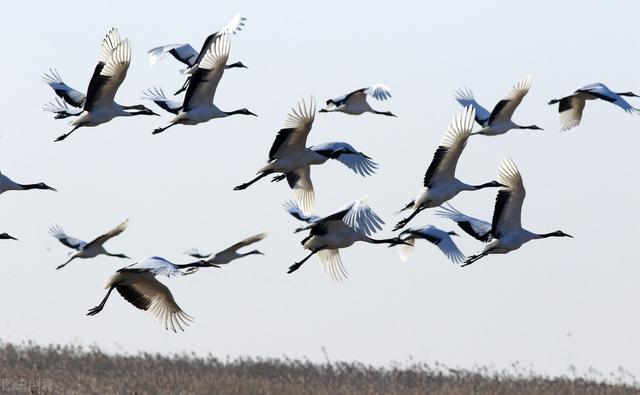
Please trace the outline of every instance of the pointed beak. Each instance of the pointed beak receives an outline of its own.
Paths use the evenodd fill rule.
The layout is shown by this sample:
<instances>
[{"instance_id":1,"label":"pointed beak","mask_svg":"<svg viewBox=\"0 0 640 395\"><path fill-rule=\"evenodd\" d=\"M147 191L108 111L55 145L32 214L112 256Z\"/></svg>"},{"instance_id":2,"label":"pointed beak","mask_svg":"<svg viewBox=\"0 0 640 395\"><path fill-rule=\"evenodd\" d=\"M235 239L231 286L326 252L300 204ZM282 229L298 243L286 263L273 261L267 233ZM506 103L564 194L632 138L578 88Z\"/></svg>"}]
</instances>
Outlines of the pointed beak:
<instances>
[{"instance_id":1,"label":"pointed beak","mask_svg":"<svg viewBox=\"0 0 640 395\"><path fill-rule=\"evenodd\" d=\"M566 234L564 235L567 237L574 238L572 235Z\"/></svg>"},{"instance_id":2,"label":"pointed beak","mask_svg":"<svg viewBox=\"0 0 640 395\"><path fill-rule=\"evenodd\" d=\"M455 236L459 237L461 236L454 231L452 231L448 233L450 234L448 235Z\"/></svg>"},{"instance_id":3,"label":"pointed beak","mask_svg":"<svg viewBox=\"0 0 640 395\"><path fill-rule=\"evenodd\" d=\"M248 111L249 115L255 116L258 117L258 115L254 113L253 113L250 111Z\"/></svg>"},{"instance_id":4,"label":"pointed beak","mask_svg":"<svg viewBox=\"0 0 640 395\"><path fill-rule=\"evenodd\" d=\"M57 189L52 187L49 187L48 185L48 189L52 191L57 192Z\"/></svg>"},{"instance_id":5,"label":"pointed beak","mask_svg":"<svg viewBox=\"0 0 640 395\"><path fill-rule=\"evenodd\" d=\"M7 235L8 238L12 240L16 240L17 242L18 239L10 235Z\"/></svg>"},{"instance_id":6,"label":"pointed beak","mask_svg":"<svg viewBox=\"0 0 640 395\"><path fill-rule=\"evenodd\" d=\"M151 110L151 115L160 116L160 114L156 113L152 111Z\"/></svg>"},{"instance_id":7,"label":"pointed beak","mask_svg":"<svg viewBox=\"0 0 640 395\"><path fill-rule=\"evenodd\" d=\"M256 251L257 254L262 255L266 255L266 254L260 251Z\"/></svg>"}]
</instances>

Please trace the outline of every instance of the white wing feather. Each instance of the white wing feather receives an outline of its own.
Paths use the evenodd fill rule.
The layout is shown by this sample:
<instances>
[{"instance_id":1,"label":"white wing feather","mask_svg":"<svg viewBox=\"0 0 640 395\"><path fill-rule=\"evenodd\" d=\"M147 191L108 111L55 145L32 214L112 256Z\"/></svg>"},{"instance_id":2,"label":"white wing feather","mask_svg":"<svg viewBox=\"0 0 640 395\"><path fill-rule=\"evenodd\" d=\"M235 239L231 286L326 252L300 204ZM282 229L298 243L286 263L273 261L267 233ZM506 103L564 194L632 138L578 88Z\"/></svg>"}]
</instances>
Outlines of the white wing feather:
<instances>
[{"instance_id":1,"label":"white wing feather","mask_svg":"<svg viewBox=\"0 0 640 395\"><path fill-rule=\"evenodd\" d=\"M155 256L154 257L146 258L132 264L119 270L147 271L152 273L155 275L163 275L169 277L180 275L183 273L179 268L169 261L161 257Z\"/></svg>"},{"instance_id":2,"label":"white wing feather","mask_svg":"<svg viewBox=\"0 0 640 395\"><path fill-rule=\"evenodd\" d=\"M315 151L330 151L339 154L336 158L331 158L337 160L349 168L355 173L364 176L372 175L376 170L378 166L371 158L361 152L357 151L354 147L347 143L343 142L329 142L312 146L311 149Z\"/></svg>"},{"instance_id":3,"label":"white wing feather","mask_svg":"<svg viewBox=\"0 0 640 395\"><path fill-rule=\"evenodd\" d=\"M481 126L485 126L490 116L490 112L485 108L477 102L471 90L466 88L456 91L455 99L464 107L471 106L475 109L475 119Z\"/></svg>"},{"instance_id":4,"label":"white wing feather","mask_svg":"<svg viewBox=\"0 0 640 395\"><path fill-rule=\"evenodd\" d=\"M376 99L376 100L383 101L388 99L392 97L390 88L382 84L375 84L365 89L367 90L363 91L368 95Z\"/></svg>"},{"instance_id":5,"label":"white wing feather","mask_svg":"<svg viewBox=\"0 0 640 395\"><path fill-rule=\"evenodd\" d=\"M313 212L315 205L315 197L314 190L310 175L310 166L308 165L293 172L297 175L297 179L295 183L292 187L294 198L301 208L305 216L309 216Z\"/></svg>"},{"instance_id":6,"label":"white wing feather","mask_svg":"<svg viewBox=\"0 0 640 395\"><path fill-rule=\"evenodd\" d=\"M348 274L342 263L339 251L337 248L332 250L323 250L318 253L318 260L322 265L326 273L335 281L340 281L347 278Z\"/></svg>"},{"instance_id":7,"label":"white wing feather","mask_svg":"<svg viewBox=\"0 0 640 395\"><path fill-rule=\"evenodd\" d=\"M356 231L368 236L369 236L381 229L384 222L365 202L366 196L365 198L355 201L343 207L340 211L347 209L349 210L342 220L347 225Z\"/></svg>"}]
</instances>

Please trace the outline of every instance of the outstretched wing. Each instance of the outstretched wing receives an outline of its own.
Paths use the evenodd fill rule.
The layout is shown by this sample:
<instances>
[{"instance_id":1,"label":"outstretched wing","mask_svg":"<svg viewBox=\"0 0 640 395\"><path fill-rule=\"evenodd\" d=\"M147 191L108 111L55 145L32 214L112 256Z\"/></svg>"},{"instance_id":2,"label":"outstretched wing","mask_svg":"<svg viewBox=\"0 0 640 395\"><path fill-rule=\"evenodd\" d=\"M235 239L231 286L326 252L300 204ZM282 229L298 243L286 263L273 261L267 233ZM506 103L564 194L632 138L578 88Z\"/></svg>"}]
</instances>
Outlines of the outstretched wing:
<instances>
[{"instance_id":1,"label":"outstretched wing","mask_svg":"<svg viewBox=\"0 0 640 395\"><path fill-rule=\"evenodd\" d=\"M303 99L294 106L288 114L282 129L278 131L275 139L269 152L269 159L271 160L288 156L298 155L304 151L306 147L306 140L314 122L316 109L314 97L312 95L308 102Z\"/></svg>"},{"instance_id":2,"label":"outstretched wing","mask_svg":"<svg viewBox=\"0 0 640 395\"><path fill-rule=\"evenodd\" d=\"M127 219L120 224L116 227L108 232L96 238L87 244L87 248L88 247L100 246L110 239L122 233L127 228L129 219Z\"/></svg>"},{"instance_id":3,"label":"outstretched wing","mask_svg":"<svg viewBox=\"0 0 640 395\"><path fill-rule=\"evenodd\" d=\"M515 164L509 157L505 157L499 167L498 172L498 182L509 187L499 191L496 199L492 223L492 235L496 238L500 238L501 233L506 233L521 230L521 215L522 205L526 194L521 175Z\"/></svg>"},{"instance_id":4,"label":"outstretched wing","mask_svg":"<svg viewBox=\"0 0 640 395\"><path fill-rule=\"evenodd\" d=\"M166 329L170 329L175 332L178 329L182 331L184 330L183 326L188 326L193 319L181 309L175 301L173 296L168 288L154 277L146 277L140 281L121 285L116 285L116 289L122 297L137 308L146 311Z\"/></svg>"},{"instance_id":5,"label":"outstretched wing","mask_svg":"<svg viewBox=\"0 0 640 395\"><path fill-rule=\"evenodd\" d=\"M210 46L205 51L204 57L197 64L197 70L193 73L185 94L184 105L185 112L195 107L205 107L210 106L213 102L217 87L223 75L230 51L230 39L228 34L217 36Z\"/></svg>"},{"instance_id":6,"label":"outstretched wing","mask_svg":"<svg viewBox=\"0 0 640 395\"><path fill-rule=\"evenodd\" d=\"M157 105L166 111L174 114L178 114L182 108L182 103L175 101L169 100L166 96L162 89L162 88L155 87L152 89L147 89L143 94L142 99L153 101Z\"/></svg>"},{"instance_id":7,"label":"outstretched wing","mask_svg":"<svg viewBox=\"0 0 640 395\"><path fill-rule=\"evenodd\" d=\"M49 73L45 73L42 78L45 83L46 83L55 91L56 95L63 99L67 103L72 106L80 109L84 104L86 97L86 95L72 88L65 83L56 69L50 69Z\"/></svg>"},{"instance_id":8,"label":"outstretched wing","mask_svg":"<svg viewBox=\"0 0 640 395\"><path fill-rule=\"evenodd\" d=\"M91 111L95 106L102 107L107 107L111 106L114 100L116 92L124 80L131 60L131 48L128 40L121 40L119 35L116 29L112 29L105 38L102 45L98 64L96 66L87 91L87 97L84 106L84 110Z\"/></svg>"},{"instance_id":9,"label":"outstretched wing","mask_svg":"<svg viewBox=\"0 0 640 395\"><path fill-rule=\"evenodd\" d=\"M172 44L156 47L148 51L149 59L149 65L153 66L169 54L173 56L178 61L190 67L195 65L199 53L189 44L184 44Z\"/></svg>"},{"instance_id":10,"label":"outstretched wing","mask_svg":"<svg viewBox=\"0 0 640 395\"><path fill-rule=\"evenodd\" d=\"M362 176L367 176L373 174L377 168L378 165L368 156L361 152L357 151L354 147L347 143L343 142L328 142L330 143L319 144L311 147L310 149L328 158L337 160L346 166L354 172Z\"/></svg>"},{"instance_id":11,"label":"outstretched wing","mask_svg":"<svg viewBox=\"0 0 640 395\"><path fill-rule=\"evenodd\" d=\"M561 131L568 130L580 124L586 100L574 94L560 99L558 109L560 120Z\"/></svg>"},{"instance_id":12,"label":"outstretched wing","mask_svg":"<svg viewBox=\"0 0 640 395\"><path fill-rule=\"evenodd\" d=\"M339 251L338 249L333 249L331 250L323 250L318 252L318 260L322 265L326 273L328 273L331 278L336 281L340 281L347 278L348 274L342 263Z\"/></svg>"},{"instance_id":13,"label":"outstretched wing","mask_svg":"<svg viewBox=\"0 0 640 395\"><path fill-rule=\"evenodd\" d=\"M482 126L487 126L490 115L489 111L478 103L475 98L471 90L466 88L456 91L455 99L464 107L472 106L475 110L475 119L478 124Z\"/></svg>"},{"instance_id":14,"label":"outstretched wing","mask_svg":"<svg viewBox=\"0 0 640 395\"><path fill-rule=\"evenodd\" d=\"M425 174L423 181L424 187L430 187L433 183L446 182L454 180L457 163L471 133L475 116L475 110L472 106L468 106L455 116L449 125L434 155L431 163Z\"/></svg>"},{"instance_id":15,"label":"outstretched wing","mask_svg":"<svg viewBox=\"0 0 640 395\"><path fill-rule=\"evenodd\" d=\"M79 251L83 249L87 244L87 243L79 239L70 236L66 234L60 226L57 225L50 228L49 231L50 234L57 239L64 245L68 247Z\"/></svg>"},{"instance_id":16,"label":"outstretched wing","mask_svg":"<svg viewBox=\"0 0 640 395\"><path fill-rule=\"evenodd\" d=\"M391 92L389 88L382 84L374 84L374 85L356 90L344 95L327 100L326 103L329 108L334 108L346 105L354 105L354 104L366 102L366 97L371 96L377 100L384 101L391 97Z\"/></svg>"},{"instance_id":17,"label":"outstretched wing","mask_svg":"<svg viewBox=\"0 0 640 395\"><path fill-rule=\"evenodd\" d=\"M77 116L81 114L83 110L79 108L69 107L65 101L55 96L54 100L47 103L43 105L42 110L49 112L56 114L54 116L55 119L62 119L73 116Z\"/></svg>"},{"instance_id":18,"label":"outstretched wing","mask_svg":"<svg viewBox=\"0 0 640 395\"><path fill-rule=\"evenodd\" d=\"M434 212L435 215L440 217L447 218L457 223L460 228L468 234L480 241L487 242L492 239L491 232L491 223L463 214L448 203L443 204L439 209Z\"/></svg>"},{"instance_id":19,"label":"outstretched wing","mask_svg":"<svg viewBox=\"0 0 640 395\"><path fill-rule=\"evenodd\" d=\"M342 218L343 222L354 230L363 234L369 236L381 229L384 222L365 202L366 197L355 201L345 206L341 211L348 210Z\"/></svg>"},{"instance_id":20,"label":"outstretched wing","mask_svg":"<svg viewBox=\"0 0 640 395\"><path fill-rule=\"evenodd\" d=\"M283 204L284 209L295 218L301 221L311 224L316 222L321 219L318 215L310 215L308 216L303 213L296 201L290 200Z\"/></svg>"},{"instance_id":21,"label":"outstretched wing","mask_svg":"<svg viewBox=\"0 0 640 395\"><path fill-rule=\"evenodd\" d=\"M310 215L313 211L315 204L315 197L314 190L310 175L310 166L308 165L292 172L286 173L286 178L289 185L293 192L294 198L302 209L303 213L306 215Z\"/></svg>"},{"instance_id":22,"label":"outstretched wing","mask_svg":"<svg viewBox=\"0 0 640 395\"><path fill-rule=\"evenodd\" d=\"M265 231L258 234L249 237L234 244L226 249L219 252L218 254L232 253L237 251L239 249L247 246L257 242L264 239L268 235L269 231Z\"/></svg>"},{"instance_id":23,"label":"outstretched wing","mask_svg":"<svg viewBox=\"0 0 640 395\"><path fill-rule=\"evenodd\" d=\"M529 90L532 82L532 77L529 75L522 78L516 85L511 88L503 99L496 104L490 115L488 124L492 124L497 121L502 122L509 121L517 107L519 106L522 100Z\"/></svg>"},{"instance_id":24,"label":"outstretched wing","mask_svg":"<svg viewBox=\"0 0 640 395\"><path fill-rule=\"evenodd\" d=\"M137 273L148 272L156 276L163 275L169 277L183 274L180 268L162 257L154 256L152 257L146 258L125 267L118 270L118 272L139 272Z\"/></svg>"}]
</instances>

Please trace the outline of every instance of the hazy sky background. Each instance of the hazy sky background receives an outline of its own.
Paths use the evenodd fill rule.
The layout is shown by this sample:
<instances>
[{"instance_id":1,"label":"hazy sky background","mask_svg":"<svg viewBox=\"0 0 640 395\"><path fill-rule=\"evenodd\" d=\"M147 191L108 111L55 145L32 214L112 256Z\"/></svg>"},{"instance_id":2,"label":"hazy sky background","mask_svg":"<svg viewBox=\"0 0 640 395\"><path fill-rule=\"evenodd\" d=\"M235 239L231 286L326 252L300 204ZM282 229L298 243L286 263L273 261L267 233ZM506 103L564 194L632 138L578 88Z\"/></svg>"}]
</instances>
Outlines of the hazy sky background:
<instances>
[{"instance_id":1,"label":"hazy sky background","mask_svg":"<svg viewBox=\"0 0 640 395\"><path fill-rule=\"evenodd\" d=\"M545 103L585 84L602 81L615 91L640 91L640 57L635 40L640 5L636 2L540 1L528 5L507 1L415 3L409 2L190 2L188 7L177 2L22 2L6 2L0 26L3 37L3 121L0 130L0 170L20 183L45 181L60 191L9 192L0 196L0 229L21 239L0 243L2 266L0 340L19 342L96 344L110 351L193 351L199 354L306 357L321 361L323 345L331 358L385 365L392 361L438 361L451 366L530 364L540 373L567 373L569 365L611 371L621 365L640 376L640 330L637 243L640 191L636 184L640 119L604 102L588 102L582 125L568 132L559 133L557 109ZM523 212L523 225L534 232L563 230L576 238L535 241L508 255L489 257L463 270L448 262L434 246L421 242L409 262L401 263L394 248L360 244L341 252L350 279L334 284L314 259L290 276L285 269L306 254L299 242L305 235L292 233L298 223L280 207L292 194L286 185L261 182L243 192L233 192L232 187L251 178L267 157L268 150L290 107L302 97L314 94L318 102L379 81L393 88L392 100L372 103L376 109L393 111L399 118L318 114L308 144L339 140L349 142L381 164L378 174L362 179L335 161L311 169L320 216L364 195L387 224L380 236L387 236L399 217L392 214L417 194L424 173L450 119L460 108L453 98L455 90L467 85L489 110L526 73L533 73L533 86L515 114L514 122L544 126L544 131L513 131L502 137L473 137L461 158L456 175L469 184L493 180L502 155L510 154L521 170L528 193ZM250 68L227 70L216 94L216 104L225 111L246 107L260 117L237 116L194 126L177 126L156 137L150 131L169 122L171 116L120 118L99 127L80 129L61 144L52 141L70 126L39 110L54 94L39 78L50 67L56 67L69 85L85 92L104 36L113 25L133 44L133 62L116 98L121 104L137 104L143 90L159 84L168 94L182 85L181 65L169 58L149 69L146 50L161 44L186 41L199 48L205 36L221 28L239 10L248 18L245 29L233 38L230 61L241 60ZM193 276L160 280L170 287L179 305L196 320L183 334L170 332L115 294L98 317L84 315L104 297L103 283L117 269L133 262L106 257L75 261L59 272L53 269L66 260L68 250L46 232L57 223L71 235L89 240L120 223L130 217L130 229L106 245L109 251L141 259L155 254L182 263L187 248L215 251L266 228L272 234L258 246L267 256L253 256L220 270L204 270ZM464 212L490 220L496 190L460 194L451 203ZM437 218L427 210L414 219L413 225L433 224L453 231L454 224ZM467 236L456 240L465 254L477 253L484 246Z\"/></svg>"}]
</instances>

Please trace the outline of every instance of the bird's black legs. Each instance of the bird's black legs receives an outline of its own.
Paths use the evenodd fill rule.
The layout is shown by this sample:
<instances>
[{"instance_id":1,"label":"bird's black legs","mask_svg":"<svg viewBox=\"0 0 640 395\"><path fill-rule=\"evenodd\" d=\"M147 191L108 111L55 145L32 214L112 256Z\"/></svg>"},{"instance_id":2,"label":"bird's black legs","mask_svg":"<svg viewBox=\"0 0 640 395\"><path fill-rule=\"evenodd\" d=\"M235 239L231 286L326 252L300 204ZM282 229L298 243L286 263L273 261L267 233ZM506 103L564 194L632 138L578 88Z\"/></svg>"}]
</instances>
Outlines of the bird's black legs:
<instances>
[{"instance_id":1,"label":"bird's black legs","mask_svg":"<svg viewBox=\"0 0 640 395\"><path fill-rule=\"evenodd\" d=\"M56 267L56 270L58 270L62 268L68 264L74 259L75 259L75 256L73 256L64 263Z\"/></svg>"},{"instance_id":2,"label":"bird's black legs","mask_svg":"<svg viewBox=\"0 0 640 395\"><path fill-rule=\"evenodd\" d=\"M289 274L297 270L310 258L315 254L319 251L318 250L314 250L316 251L313 251L302 260L298 262L297 262L290 266L287 272Z\"/></svg>"},{"instance_id":3,"label":"bird's black legs","mask_svg":"<svg viewBox=\"0 0 640 395\"><path fill-rule=\"evenodd\" d=\"M284 174L277 175L272 178L271 182L279 182L285 179L286 177L286 173L282 173Z\"/></svg>"},{"instance_id":4,"label":"bird's black legs","mask_svg":"<svg viewBox=\"0 0 640 395\"><path fill-rule=\"evenodd\" d=\"M163 132L169 128L175 125L176 124L172 123L165 127L156 128L152 133L153 135L158 134Z\"/></svg>"},{"instance_id":5,"label":"bird's black legs","mask_svg":"<svg viewBox=\"0 0 640 395\"><path fill-rule=\"evenodd\" d=\"M267 173L260 173L259 175L250 181L242 184L235 187L234 190L243 190L250 186L259 180L263 178L269 174Z\"/></svg>"},{"instance_id":6,"label":"bird's black legs","mask_svg":"<svg viewBox=\"0 0 640 395\"><path fill-rule=\"evenodd\" d=\"M473 263L487 255L488 255L488 252L483 252L481 253L476 255L472 255L470 256L465 260L463 265L460 266L463 267L464 267L469 265Z\"/></svg>"},{"instance_id":7,"label":"bird's black legs","mask_svg":"<svg viewBox=\"0 0 640 395\"><path fill-rule=\"evenodd\" d=\"M87 314L88 316L92 316L98 314L103 309L105 304L111 293L115 287L111 286L108 291L106 295L99 305L94 307L89 310Z\"/></svg>"},{"instance_id":8,"label":"bird's black legs","mask_svg":"<svg viewBox=\"0 0 640 395\"><path fill-rule=\"evenodd\" d=\"M177 95L185 91L187 88L191 79L191 77L188 77L181 88L173 94L176 95Z\"/></svg>"},{"instance_id":9,"label":"bird's black legs","mask_svg":"<svg viewBox=\"0 0 640 395\"><path fill-rule=\"evenodd\" d=\"M69 132L60 136L53 141L56 142L61 141L65 139L76 130L82 126L83 125L77 125Z\"/></svg>"},{"instance_id":10,"label":"bird's black legs","mask_svg":"<svg viewBox=\"0 0 640 395\"><path fill-rule=\"evenodd\" d=\"M398 222L394 228L393 231L399 230L400 229L407 225L415 216L423 210L426 208L424 207L420 207L416 209L408 216L408 217Z\"/></svg>"}]
</instances>

